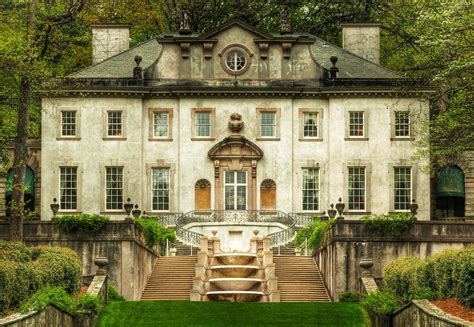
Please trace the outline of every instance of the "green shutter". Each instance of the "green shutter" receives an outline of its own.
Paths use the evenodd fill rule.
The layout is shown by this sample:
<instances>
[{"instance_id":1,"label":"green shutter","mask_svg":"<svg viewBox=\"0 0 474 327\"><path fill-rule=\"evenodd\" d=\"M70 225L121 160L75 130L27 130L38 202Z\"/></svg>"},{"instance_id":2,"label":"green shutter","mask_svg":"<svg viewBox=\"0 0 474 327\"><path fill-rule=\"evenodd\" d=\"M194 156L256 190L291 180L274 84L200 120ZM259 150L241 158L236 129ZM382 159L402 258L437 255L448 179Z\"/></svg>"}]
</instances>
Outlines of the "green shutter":
<instances>
[{"instance_id":1,"label":"green shutter","mask_svg":"<svg viewBox=\"0 0 474 327\"><path fill-rule=\"evenodd\" d=\"M35 181L34 174L31 168L27 167L26 170L24 189L25 194L29 194L33 196L34 196L35 192ZM7 172L6 189L6 194L7 196L11 196L13 187L13 169L11 169Z\"/></svg>"},{"instance_id":2,"label":"green shutter","mask_svg":"<svg viewBox=\"0 0 474 327\"><path fill-rule=\"evenodd\" d=\"M465 198L464 187L464 173L459 168L455 167L446 167L441 170L438 175L437 180L437 196L443 197L458 197Z\"/></svg>"}]
</instances>

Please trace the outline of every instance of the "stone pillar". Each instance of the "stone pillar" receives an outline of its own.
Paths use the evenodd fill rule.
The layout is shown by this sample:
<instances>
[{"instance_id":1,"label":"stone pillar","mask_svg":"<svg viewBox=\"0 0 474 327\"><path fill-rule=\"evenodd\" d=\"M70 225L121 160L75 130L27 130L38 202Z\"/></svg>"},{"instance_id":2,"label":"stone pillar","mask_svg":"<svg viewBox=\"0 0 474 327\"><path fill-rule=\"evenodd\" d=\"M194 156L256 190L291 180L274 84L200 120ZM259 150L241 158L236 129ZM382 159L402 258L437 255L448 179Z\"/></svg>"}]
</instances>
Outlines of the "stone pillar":
<instances>
[{"instance_id":1,"label":"stone pillar","mask_svg":"<svg viewBox=\"0 0 474 327\"><path fill-rule=\"evenodd\" d=\"M93 64L103 61L110 57L129 49L129 35L130 25L118 24L104 24L102 25L92 25L92 48Z\"/></svg>"},{"instance_id":2,"label":"stone pillar","mask_svg":"<svg viewBox=\"0 0 474 327\"><path fill-rule=\"evenodd\" d=\"M342 26L343 42L342 46L346 50L378 65L380 64L380 27L383 25L379 23L345 23L340 25Z\"/></svg>"},{"instance_id":3,"label":"stone pillar","mask_svg":"<svg viewBox=\"0 0 474 327\"><path fill-rule=\"evenodd\" d=\"M2 174L0 174L0 217L5 216L6 214L5 192L6 190L6 175Z\"/></svg>"}]
</instances>

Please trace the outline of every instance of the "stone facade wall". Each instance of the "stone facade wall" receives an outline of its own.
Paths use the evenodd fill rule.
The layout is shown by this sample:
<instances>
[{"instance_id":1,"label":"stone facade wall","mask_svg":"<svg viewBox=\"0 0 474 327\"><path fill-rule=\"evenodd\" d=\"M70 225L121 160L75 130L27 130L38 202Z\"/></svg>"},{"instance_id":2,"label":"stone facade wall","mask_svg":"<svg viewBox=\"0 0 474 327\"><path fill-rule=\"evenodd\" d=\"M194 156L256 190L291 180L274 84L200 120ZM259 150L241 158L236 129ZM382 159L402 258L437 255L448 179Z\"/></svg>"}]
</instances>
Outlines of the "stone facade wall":
<instances>
[{"instance_id":1,"label":"stone facade wall","mask_svg":"<svg viewBox=\"0 0 474 327\"><path fill-rule=\"evenodd\" d=\"M362 273L359 264L361 259L368 258L373 259L372 276L377 280L381 280L383 276L383 267L390 262L401 256L416 256L423 259L446 249L461 248L474 242L474 222L452 222L418 221L407 234L397 237L375 233L368 230L361 221L338 221L330 231L328 241L319 251L314 254L329 292L334 301L338 299L338 294L344 291L362 291L361 281Z\"/></svg>"},{"instance_id":2,"label":"stone facade wall","mask_svg":"<svg viewBox=\"0 0 474 327\"><path fill-rule=\"evenodd\" d=\"M409 304L394 314L392 318L392 325L395 327L449 327L474 326L469 322L446 313L431 303L427 300L414 300Z\"/></svg>"},{"instance_id":3,"label":"stone facade wall","mask_svg":"<svg viewBox=\"0 0 474 327\"><path fill-rule=\"evenodd\" d=\"M343 48L348 51L376 64L380 64L380 28L381 24L354 24L348 23L346 24L342 24L343 29L342 30Z\"/></svg>"},{"instance_id":4,"label":"stone facade wall","mask_svg":"<svg viewBox=\"0 0 474 327\"><path fill-rule=\"evenodd\" d=\"M122 52L129 48L129 32L130 26L117 24L115 25L94 25L92 29L92 50L93 64L98 63L112 56Z\"/></svg>"},{"instance_id":5,"label":"stone facade wall","mask_svg":"<svg viewBox=\"0 0 474 327\"><path fill-rule=\"evenodd\" d=\"M93 236L88 235L84 236L61 233L57 225L48 221L34 221L24 223L24 239L25 243L32 246L41 245L69 247L79 255L82 262L84 276L95 275L97 268L94 263L95 257L106 257L109 261L107 269L110 283L128 300L138 300L153 269L156 260L158 256L157 252L148 249L144 244L142 236L132 223L122 222L110 222L100 234ZM9 227L7 223L0 221L0 240L7 240Z\"/></svg>"}]
</instances>

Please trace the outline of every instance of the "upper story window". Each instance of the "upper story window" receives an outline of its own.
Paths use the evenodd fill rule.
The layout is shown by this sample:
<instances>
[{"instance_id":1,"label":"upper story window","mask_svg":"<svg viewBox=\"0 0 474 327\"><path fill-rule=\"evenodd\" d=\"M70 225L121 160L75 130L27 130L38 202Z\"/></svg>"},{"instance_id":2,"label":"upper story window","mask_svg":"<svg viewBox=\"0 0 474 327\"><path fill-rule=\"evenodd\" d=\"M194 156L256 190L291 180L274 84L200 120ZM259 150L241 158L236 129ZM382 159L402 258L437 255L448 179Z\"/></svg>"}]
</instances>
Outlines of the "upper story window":
<instances>
[{"instance_id":1,"label":"upper story window","mask_svg":"<svg viewBox=\"0 0 474 327\"><path fill-rule=\"evenodd\" d=\"M229 52L228 51L226 58L226 64L227 68L233 72L238 72L242 70L245 66L246 62L246 58L243 52L239 50L233 50Z\"/></svg>"},{"instance_id":2,"label":"upper story window","mask_svg":"<svg viewBox=\"0 0 474 327\"><path fill-rule=\"evenodd\" d=\"M166 112L154 112L153 115L153 136L156 137L168 137L168 130L169 114Z\"/></svg>"},{"instance_id":3,"label":"upper story window","mask_svg":"<svg viewBox=\"0 0 474 327\"><path fill-rule=\"evenodd\" d=\"M274 112L261 112L261 137L275 137L276 135L276 113Z\"/></svg>"},{"instance_id":4,"label":"upper story window","mask_svg":"<svg viewBox=\"0 0 474 327\"><path fill-rule=\"evenodd\" d=\"M303 116L304 122L303 133L303 137L308 138L317 138L318 136L318 113L314 112L304 112Z\"/></svg>"},{"instance_id":5,"label":"upper story window","mask_svg":"<svg viewBox=\"0 0 474 327\"><path fill-rule=\"evenodd\" d=\"M221 64L224 70L228 73L232 75L239 75L244 73L250 68L251 60L252 55L248 49L242 45L233 44L226 47L219 55L221 58Z\"/></svg>"},{"instance_id":6,"label":"upper story window","mask_svg":"<svg viewBox=\"0 0 474 327\"><path fill-rule=\"evenodd\" d=\"M76 121L76 111L62 111L61 114L61 136L64 137L72 137L76 136L76 128L77 130Z\"/></svg>"},{"instance_id":7,"label":"upper story window","mask_svg":"<svg viewBox=\"0 0 474 327\"><path fill-rule=\"evenodd\" d=\"M364 112L360 111L353 111L349 112L349 137L363 137L365 136L364 125Z\"/></svg>"},{"instance_id":8,"label":"upper story window","mask_svg":"<svg viewBox=\"0 0 474 327\"><path fill-rule=\"evenodd\" d=\"M410 137L410 118L409 111L396 111L395 114L395 132L394 136L397 137Z\"/></svg>"},{"instance_id":9,"label":"upper story window","mask_svg":"<svg viewBox=\"0 0 474 327\"><path fill-rule=\"evenodd\" d=\"M195 117L195 136L198 137L210 137L211 135L211 113L209 112L196 112Z\"/></svg>"},{"instance_id":10,"label":"upper story window","mask_svg":"<svg viewBox=\"0 0 474 327\"><path fill-rule=\"evenodd\" d=\"M122 112L120 111L108 111L107 114L107 136L112 137L119 137L123 136L122 116Z\"/></svg>"}]
</instances>

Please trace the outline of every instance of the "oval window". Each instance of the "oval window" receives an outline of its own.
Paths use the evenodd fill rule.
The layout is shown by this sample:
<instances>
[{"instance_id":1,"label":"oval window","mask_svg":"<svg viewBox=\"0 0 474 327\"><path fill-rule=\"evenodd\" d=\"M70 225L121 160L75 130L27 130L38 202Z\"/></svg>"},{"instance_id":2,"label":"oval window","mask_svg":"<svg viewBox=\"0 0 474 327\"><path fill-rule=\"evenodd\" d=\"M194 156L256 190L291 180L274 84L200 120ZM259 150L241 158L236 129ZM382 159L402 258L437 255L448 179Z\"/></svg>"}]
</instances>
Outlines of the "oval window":
<instances>
[{"instance_id":1,"label":"oval window","mask_svg":"<svg viewBox=\"0 0 474 327\"><path fill-rule=\"evenodd\" d=\"M235 73L242 71L245 67L247 61L246 57L242 51L238 50L233 50L229 52L228 52L226 56L226 65L229 70Z\"/></svg>"}]
</instances>

